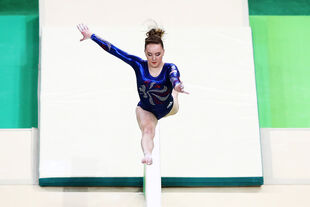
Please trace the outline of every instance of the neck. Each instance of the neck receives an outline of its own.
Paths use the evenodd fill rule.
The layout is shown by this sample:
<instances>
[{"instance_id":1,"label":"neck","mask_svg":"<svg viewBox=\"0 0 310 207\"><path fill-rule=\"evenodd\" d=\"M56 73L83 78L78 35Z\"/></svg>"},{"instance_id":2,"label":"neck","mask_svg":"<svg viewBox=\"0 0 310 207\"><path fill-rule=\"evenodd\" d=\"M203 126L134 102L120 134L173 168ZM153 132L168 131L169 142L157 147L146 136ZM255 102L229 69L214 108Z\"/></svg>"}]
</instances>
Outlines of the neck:
<instances>
[{"instance_id":1,"label":"neck","mask_svg":"<svg viewBox=\"0 0 310 207\"><path fill-rule=\"evenodd\" d=\"M162 61L157 67L153 67L148 63L149 70L150 69L156 69L154 70L158 69L161 69L163 67L164 63Z\"/></svg>"}]
</instances>

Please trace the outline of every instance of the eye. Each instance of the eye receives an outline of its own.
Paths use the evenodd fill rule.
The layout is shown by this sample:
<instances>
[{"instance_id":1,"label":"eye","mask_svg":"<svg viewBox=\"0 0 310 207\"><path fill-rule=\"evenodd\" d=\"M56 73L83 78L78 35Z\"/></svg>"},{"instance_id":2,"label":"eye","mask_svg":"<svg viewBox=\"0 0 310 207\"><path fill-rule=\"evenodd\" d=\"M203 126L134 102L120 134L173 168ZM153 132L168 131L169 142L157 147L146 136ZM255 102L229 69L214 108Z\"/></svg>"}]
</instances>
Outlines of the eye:
<instances>
[{"instance_id":1,"label":"eye","mask_svg":"<svg viewBox=\"0 0 310 207\"><path fill-rule=\"evenodd\" d=\"M160 53L156 53L156 56L160 56L162 54Z\"/></svg>"},{"instance_id":2,"label":"eye","mask_svg":"<svg viewBox=\"0 0 310 207\"><path fill-rule=\"evenodd\" d=\"M146 55L151 56L153 55L149 53Z\"/></svg>"}]
</instances>

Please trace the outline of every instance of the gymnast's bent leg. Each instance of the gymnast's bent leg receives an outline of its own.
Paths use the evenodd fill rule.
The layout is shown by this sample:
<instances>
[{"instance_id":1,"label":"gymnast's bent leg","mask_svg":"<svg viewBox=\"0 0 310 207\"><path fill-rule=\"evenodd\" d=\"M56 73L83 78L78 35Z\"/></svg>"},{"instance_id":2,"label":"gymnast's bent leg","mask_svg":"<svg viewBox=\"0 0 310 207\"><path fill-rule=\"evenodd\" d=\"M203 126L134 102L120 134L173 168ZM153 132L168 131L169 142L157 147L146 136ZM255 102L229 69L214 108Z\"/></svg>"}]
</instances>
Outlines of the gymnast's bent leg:
<instances>
[{"instance_id":1,"label":"gymnast's bent leg","mask_svg":"<svg viewBox=\"0 0 310 207\"><path fill-rule=\"evenodd\" d=\"M178 96L178 92L177 91L173 89L172 94L174 102L173 106L171 110L165 117L172 115L174 115L178 112L179 108Z\"/></svg>"},{"instance_id":2,"label":"gymnast's bent leg","mask_svg":"<svg viewBox=\"0 0 310 207\"><path fill-rule=\"evenodd\" d=\"M154 146L154 144L153 140L155 135L155 129L158 121L154 114L141 108L140 106L137 106L136 111L136 115L139 126L142 133L141 146L144 154L144 158L142 159L142 163L148 164L152 164L152 153Z\"/></svg>"}]
</instances>

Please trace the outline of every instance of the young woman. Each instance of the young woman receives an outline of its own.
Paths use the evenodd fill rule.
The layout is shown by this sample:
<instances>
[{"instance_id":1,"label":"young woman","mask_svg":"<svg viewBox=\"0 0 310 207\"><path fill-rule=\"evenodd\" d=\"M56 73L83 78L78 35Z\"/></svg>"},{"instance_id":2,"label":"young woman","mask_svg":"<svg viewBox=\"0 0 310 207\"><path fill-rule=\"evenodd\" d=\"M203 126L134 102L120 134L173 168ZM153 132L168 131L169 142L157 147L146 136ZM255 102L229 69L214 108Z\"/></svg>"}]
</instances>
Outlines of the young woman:
<instances>
[{"instance_id":1,"label":"young woman","mask_svg":"<svg viewBox=\"0 0 310 207\"><path fill-rule=\"evenodd\" d=\"M80 24L77 26L83 37L80 41L91 39L103 48L107 52L119 58L131 66L135 71L137 82L137 87L140 99L140 101L136 108L136 115L138 123L142 133L142 137L141 144L144 155L142 163L150 165L152 162L152 151L154 146L153 139L155 135L155 128L159 119L176 114L179 108L178 101L178 93L184 93L188 94L188 92L184 91L184 87L179 78L180 74L176 65L169 63L164 63L162 60L165 52L162 38L164 31L158 28L154 28L146 33L147 37L145 40L145 54L147 59L146 61L136 56L128 54L105 40L92 33L86 25Z\"/></svg>"}]
</instances>

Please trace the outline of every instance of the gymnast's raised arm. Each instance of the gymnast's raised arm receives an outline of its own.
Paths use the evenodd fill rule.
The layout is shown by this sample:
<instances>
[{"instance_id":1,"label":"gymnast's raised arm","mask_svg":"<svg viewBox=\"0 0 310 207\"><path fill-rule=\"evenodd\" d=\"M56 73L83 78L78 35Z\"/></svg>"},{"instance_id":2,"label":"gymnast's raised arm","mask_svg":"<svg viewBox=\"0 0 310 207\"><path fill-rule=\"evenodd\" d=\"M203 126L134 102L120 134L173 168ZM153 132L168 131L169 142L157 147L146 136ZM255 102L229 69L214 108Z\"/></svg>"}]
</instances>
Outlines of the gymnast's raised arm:
<instances>
[{"instance_id":1,"label":"gymnast's raised arm","mask_svg":"<svg viewBox=\"0 0 310 207\"><path fill-rule=\"evenodd\" d=\"M77 25L77 26L80 32L82 33L83 37L80 41L86 40L87 39L91 39L94 41L106 51L111 54L119 58L130 65L133 66L137 64L142 62L142 59L136 56L132 55L129 54L125 52L113 45L109 42L99 37L90 31L86 25L81 24Z\"/></svg>"}]
</instances>

